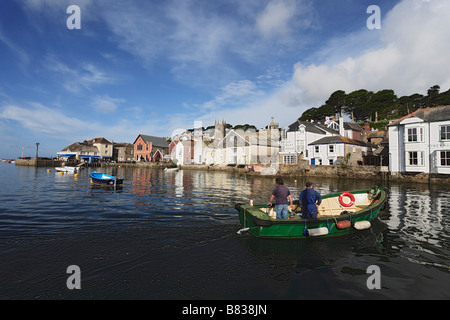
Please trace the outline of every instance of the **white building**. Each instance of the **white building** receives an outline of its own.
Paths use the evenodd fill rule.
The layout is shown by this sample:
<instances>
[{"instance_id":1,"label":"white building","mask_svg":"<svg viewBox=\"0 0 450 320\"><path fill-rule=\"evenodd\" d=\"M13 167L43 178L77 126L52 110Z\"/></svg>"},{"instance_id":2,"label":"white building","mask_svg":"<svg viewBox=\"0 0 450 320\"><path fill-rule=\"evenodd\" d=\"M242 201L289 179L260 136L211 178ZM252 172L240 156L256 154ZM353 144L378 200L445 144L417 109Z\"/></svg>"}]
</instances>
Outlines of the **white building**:
<instances>
[{"instance_id":1,"label":"white building","mask_svg":"<svg viewBox=\"0 0 450 320\"><path fill-rule=\"evenodd\" d=\"M357 165L363 163L363 156L367 155L369 148L365 142L341 136L329 136L320 139L308 145L308 152L311 165L339 165L339 159L342 159L348 165Z\"/></svg>"},{"instance_id":2,"label":"white building","mask_svg":"<svg viewBox=\"0 0 450 320\"><path fill-rule=\"evenodd\" d=\"M304 159L311 159L308 150L308 145L313 142L327 136L331 136L338 135L338 131L317 123L302 121L297 121L282 130L281 139L280 163L285 164L296 164L299 156L302 155Z\"/></svg>"},{"instance_id":3,"label":"white building","mask_svg":"<svg viewBox=\"0 0 450 320\"><path fill-rule=\"evenodd\" d=\"M450 174L450 106L440 106L424 109L420 109L388 125L389 131L389 168L392 173L405 173L409 172L422 173Z\"/></svg>"}]
</instances>

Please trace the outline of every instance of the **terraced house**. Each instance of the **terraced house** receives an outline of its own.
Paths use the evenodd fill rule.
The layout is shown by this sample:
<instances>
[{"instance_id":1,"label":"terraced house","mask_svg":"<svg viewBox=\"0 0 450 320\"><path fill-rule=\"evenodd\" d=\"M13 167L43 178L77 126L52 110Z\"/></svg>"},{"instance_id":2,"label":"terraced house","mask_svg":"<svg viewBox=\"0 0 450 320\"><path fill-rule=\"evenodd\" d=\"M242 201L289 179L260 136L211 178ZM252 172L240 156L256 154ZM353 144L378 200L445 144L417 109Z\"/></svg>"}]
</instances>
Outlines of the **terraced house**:
<instances>
[{"instance_id":1,"label":"terraced house","mask_svg":"<svg viewBox=\"0 0 450 320\"><path fill-rule=\"evenodd\" d=\"M65 148L61 151L57 153L57 156L66 160L72 158L76 160L84 162L103 161L111 161L113 157L113 143L106 139L102 137L89 140L85 140L82 142L76 142Z\"/></svg>"},{"instance_id":2,"label":"terraced house","mask_svg":"<svg viewBox=\"0 0 450 320\"><path fill-rule=\"evenodd\" d=\"M166 138L152 136L140 134L133 143L134 147L134 157L135 161L142 162L160 162L164 161L164 156L169 153L169 144Z\"/></svg>"},{"instance_id":3,"label":"terraced house","mask_svg":"<svg viewBox=\"0 0 450 320\"><path fill-rule=\"evenodd\" d=\"M389 131L389 168L392 174L401 173L450 174L450 106L439 106L418 110L388 125Z\"/></svg>"}]
</instances>

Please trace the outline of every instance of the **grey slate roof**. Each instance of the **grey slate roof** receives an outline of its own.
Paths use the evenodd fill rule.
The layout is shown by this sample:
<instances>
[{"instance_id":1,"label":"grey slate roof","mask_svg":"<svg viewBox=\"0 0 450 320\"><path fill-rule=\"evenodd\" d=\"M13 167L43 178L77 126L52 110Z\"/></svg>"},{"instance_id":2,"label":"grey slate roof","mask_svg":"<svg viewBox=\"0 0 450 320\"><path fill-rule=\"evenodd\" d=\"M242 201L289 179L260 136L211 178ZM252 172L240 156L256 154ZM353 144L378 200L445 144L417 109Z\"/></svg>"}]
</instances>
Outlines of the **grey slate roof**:
<instances>
[{"instance_id":1,"label":"grey slate roof","mask_svg":"<svg viewBox=\"0 0 450 320\"><path fill-rule=\"evenodd\" d=\"M327 136L309 144L307 145L313 145L330 144L334 144L341 143L353 145L366 146L367 146L367 144L361 141L356 140L349 138L341 136Z\"/></svg>"},{"instance_id":2,"label":"grey slate roof","mask_svg":"<svg viewBox=\"0 0 450 320\"><path fill-rule=\"evenodd\" d=\"M165 138L158 137L140 134L138 137L141 136L143 140L147 143L151 142L154 147L168 148L169 146L169 144Z\"/></svg>"},{"instance_id":3,"label":"grey slate roof","mask_svg":"<svg viewBox=\"0 0 450 320\"><path fill-rule=\"evenodd\" d=\"M335 134L337 133L335 130L328 128L322 124L309 122L305 121L297 121L288 126L288 132L294 131L298 131L300 125L304 125L307 132L315 133L320 134L326 134L326 132L333 133L331 134Z\"/></svg>"},{"instance_id":4,"label":"grey slate roof","mask_svg":"<svg viewBox=\"0 0 450 320\"><path fill-rule=\"evenodd\" d=\"M434 122L441 121L450 120L450 105L445 106L440 106L421 109L417 110L414 112L393 122L388 125L389 126L399 125L401 121L408 118L415 117L419 118L427 122Z\"/></svg>"}]
</instances>

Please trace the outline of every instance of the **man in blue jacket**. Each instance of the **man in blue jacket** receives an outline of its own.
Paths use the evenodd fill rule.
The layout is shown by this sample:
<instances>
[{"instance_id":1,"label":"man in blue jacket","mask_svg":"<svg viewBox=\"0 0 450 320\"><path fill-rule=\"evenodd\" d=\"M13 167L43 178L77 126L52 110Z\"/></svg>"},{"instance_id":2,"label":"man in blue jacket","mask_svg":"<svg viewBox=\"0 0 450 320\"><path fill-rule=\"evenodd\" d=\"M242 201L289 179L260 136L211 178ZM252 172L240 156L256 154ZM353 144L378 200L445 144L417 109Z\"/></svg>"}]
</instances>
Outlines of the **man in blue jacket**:
<instances>
[{"instance_id":1,"label":"man in blue jacket","mask_svg":"<svg viewBox=\"0 0 450 320\"><path fill-rule=\"evenodd\" d=\"M321 204L322 200L321 195L317 191L313 190L313 184L310 182L306 182L306 189L301 192L299 198L301 206L301 211L303 219L316 219L318 215L318 210L317 206Z\"/></svg>"}]
</instances>

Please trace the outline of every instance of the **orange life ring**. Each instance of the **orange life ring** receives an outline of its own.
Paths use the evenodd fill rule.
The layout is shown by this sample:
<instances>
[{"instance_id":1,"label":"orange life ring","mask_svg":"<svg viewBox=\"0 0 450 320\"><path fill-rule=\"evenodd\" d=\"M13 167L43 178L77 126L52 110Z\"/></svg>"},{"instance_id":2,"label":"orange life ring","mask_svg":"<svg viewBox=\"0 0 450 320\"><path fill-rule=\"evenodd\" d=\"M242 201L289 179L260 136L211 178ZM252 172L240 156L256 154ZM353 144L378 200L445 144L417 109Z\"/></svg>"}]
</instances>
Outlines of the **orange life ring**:
<instances>
[{"instance_id":1,"label":"orange life ring","mask_svg":"<svg viewBox=\"0 0 450 320\"><path fill-rule=\"evenodd\" d=\"M354 205L355 203L355 199L354 195L348 192L343 192L339 197L339 203L344 207L350 207ZM351 198L349 203L344 202L343 199L345 197Z\"/></svg>"}]
</instances>

